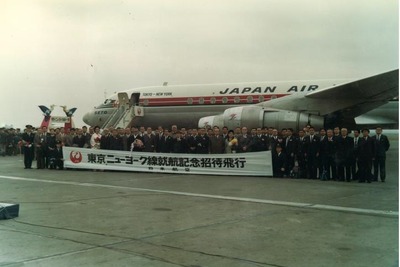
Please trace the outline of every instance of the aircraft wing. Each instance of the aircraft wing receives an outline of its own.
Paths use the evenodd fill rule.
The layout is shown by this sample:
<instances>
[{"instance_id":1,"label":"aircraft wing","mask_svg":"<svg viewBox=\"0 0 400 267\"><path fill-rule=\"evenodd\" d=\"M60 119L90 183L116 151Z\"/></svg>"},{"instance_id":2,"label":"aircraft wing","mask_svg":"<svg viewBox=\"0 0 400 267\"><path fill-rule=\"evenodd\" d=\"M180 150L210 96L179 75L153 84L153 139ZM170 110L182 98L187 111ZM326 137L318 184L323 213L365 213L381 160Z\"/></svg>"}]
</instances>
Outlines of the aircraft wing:
<instances>
[{"instance_id":1,"label":"aircraft wing","mask_svg":"<svg viewBox=\"0 0 400 267\"><path fill-rule=\"evenodd\" d=\"M259 104L265 108L295 111L301 111L322 116L337 113L346 118L354 118L386 103L395 97L399 95L399 69L358 80L306 93L298 93L288 96L264 102Z\"/></svg>"}]
</instances>

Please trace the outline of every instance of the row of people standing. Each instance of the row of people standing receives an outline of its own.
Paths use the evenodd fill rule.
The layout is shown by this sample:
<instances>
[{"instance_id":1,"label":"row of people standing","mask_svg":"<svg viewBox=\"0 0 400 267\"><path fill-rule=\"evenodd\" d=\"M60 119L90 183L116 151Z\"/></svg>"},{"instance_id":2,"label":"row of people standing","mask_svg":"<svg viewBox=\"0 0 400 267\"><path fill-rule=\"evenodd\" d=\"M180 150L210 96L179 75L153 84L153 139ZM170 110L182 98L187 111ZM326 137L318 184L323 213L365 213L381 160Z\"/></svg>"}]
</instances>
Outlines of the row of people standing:
<instances>
[{"instance_id":1,"label":"row of people standing","mask_svg":"<svg viewBox=\"0 0 400 267\"><path fill-rule=\"evenodd\" d=\"M299 177L326 180L330 179L348 181L361 177L360 181L377 180L379 172L381 180L385 181L385 156L390 144L386 136L382 134L382 128L377 127L375 137L369 137L369 132L366 128L361 139L359 130L354 131L354 138L348 136L347 128L321 129L317 135L314 128L309 126L295 134L292 129L283 129L279 131L273 128L255 128L248 131L247 127L237 128L233 131L224 126L221 130L217 127L206 129L188 129L182 128L179 132L175 124L170 130L159 127L154 130L150 127L135 127L123 129L105 129L100 133L100 127L72 129L67 132L62 128L49 130L45 127L32 134L32 127L27 128L22 137L27 154L32 154L30 158L34 159L35 151L38 162L38 168L48 168L50 161L54 156L57 144L86 148L168 153L214 154L251 152L272 150L275 163L278 154L277 147L281 149L279 153L284 160L280 160L279 168L274 166L276 176L290 176L296 168ZM372 161L374 165L374 174L372 178L364 173L371 173ZM30 167L31 162L24 165Z\"/></svg>"},{"instance_id":2,"label":"row of people standing","mask_svg":"<svg viewBox=\"0 0 400 267\"><path fill-rule=\"evenodd\" d=\"M300 178L308 178L313 179L346 181L357 180L360 182L365 182L377 181L380 175L380 179L383 183L386 178L385 162L386 158L386 152L390 146L387 136L383 135L381 126L376 128L376 135L371 137L369 129L363 129L361 135L359 130L353 130L354 137L350 137L347 128L321 129L317 135L314 128L310 126L310 130L307 136L303 130L299 131L298 137L294 137L289 129L290 134L285 138L278 141L279 147L275 154L275 158L279 152L281 159L275 159L277 163L274 169L277 176L290 176L296 169L296 175ZM372 175L372 165L374 170Z\"/></svg>"},{"instance_id":3,"label":"row of people standing","mask_svg":"<svg viewBox=\"0 0 400 267\"><path fill-rule=\"evenodd\" d=\"M90 142L92 148L116 150L170 153L214 154L266 151L273 147L272 142L261 128L254 129L249 133L247 127L242 127L239 134L235 134L233 130L229 130L225 127L221 130L217 127L207 130L203 128L196 129L192 129L171 130L160 127L155 131L149 126L143 134L135 127L123 129L105 129L100 134L100 128L96 126Z\"/></svg>"},{"instance_id":4,"label":"row of people standing","mask_svg":"<svg viewBox=\"0 0 400 267\"><path fill-rule=\"evenodd\" d=\"M216 134L211 137L207 135L205 129L190 129L188 133L185 129L184 131L164 129L159 126L155 134L151 127L147 127L146 131L142 134L137 127L122 129L104 129L101 134L98 126L94 128L95 133L92 135L90 143L92 148L99 149L152 152L167 153L195 153L199 154L218 153L224 153L225 149L225 139L218 133L219 129L215 129Z\"/></svg>"},{"instance_id":5,"label":"row of people standing","mask_svg":"<svg viewBox=\"0 0 400 267\"><path fill-rule=\"evenodd\" d=\"M21 152L18 145L19 143L22 139L22 134L19 128L16 129L12 128L8 129L4 127L0 128L0 155L5 156L12 156L16 155L21 154Z\"/></svg>"},{"instance_id":6,"label":"row of people standing","mask_svg":"<svg viewBox=\"0 0 400 267\"><path fill-rule=\"evenodd\" d=\"M296 168L298 177L303 178L346 181L357 180L361 182L374 180L378 180L378 175L383 183L386 177L385 162L385 155L390 146L388 138L382 134L382 127L376 128L376 136L370 138L368 129L363 130L362 139L358 130L354 130L354 137L350 137L347 128L321 129L318 134L310 125L307 129L300 130L296 136L293 129L284 129L280 132L273 128L261 128L251 129L250 134L246 126L234 131L223 128L221 133L218 127L211 129L193 129L178 131L173 126L172 131L159 127L155 133L149 126L144 133L136 128L122 130L113 129L110 135L106 129L101 139L99 134L92 138L92 147L104 149L141 151L148 152L176 153L211 154L252 152L272 150L275 161L278 153L275 147L280 146L282 155L284 168L273 166L275 170L285 169L282 171L275 171L276 176L290 176ZM374 163L374 175L370 174Z\"/></svg>"},{"instance_id":7,"label":"row of people standing","mask_svg":"<svg viewBox=\"0 0 400 267\"><path fill-rule=\"evenodd\" d=\"M24 163L25 169L31 169L33 160L36 159L37 163L37 169L44 169L48 168L53 169L63 169L63 161L62 146L63 144L53 128L48 133L47 127L44 126L40 128L38 128L36 132L33 132L33 128L31 125L27 125L25 130L21 137L21 142L22 148L24 155Z\"/></svg>"}]
</instances>

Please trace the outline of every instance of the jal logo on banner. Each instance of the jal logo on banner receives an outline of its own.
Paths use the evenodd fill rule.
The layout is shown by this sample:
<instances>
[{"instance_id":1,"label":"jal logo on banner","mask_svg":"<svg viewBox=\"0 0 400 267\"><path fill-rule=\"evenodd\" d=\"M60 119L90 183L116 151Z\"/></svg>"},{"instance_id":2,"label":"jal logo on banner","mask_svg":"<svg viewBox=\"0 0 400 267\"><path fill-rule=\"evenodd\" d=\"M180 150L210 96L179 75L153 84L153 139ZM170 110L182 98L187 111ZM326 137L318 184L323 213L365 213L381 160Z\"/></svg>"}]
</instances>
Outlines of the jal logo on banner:
<instances>
[{"instance_id":1,"label":"jal logo on banner","mask_svg":"<svg viewBox=\"0 0 400 267\"><path fill-rule=\"evenodd\" d=\"M77 151L71 151L70 154L70 158L71 162L75 163L76 164L81 162L83 157L82 156L81 152Z\"/></svg>"}]
</instances>

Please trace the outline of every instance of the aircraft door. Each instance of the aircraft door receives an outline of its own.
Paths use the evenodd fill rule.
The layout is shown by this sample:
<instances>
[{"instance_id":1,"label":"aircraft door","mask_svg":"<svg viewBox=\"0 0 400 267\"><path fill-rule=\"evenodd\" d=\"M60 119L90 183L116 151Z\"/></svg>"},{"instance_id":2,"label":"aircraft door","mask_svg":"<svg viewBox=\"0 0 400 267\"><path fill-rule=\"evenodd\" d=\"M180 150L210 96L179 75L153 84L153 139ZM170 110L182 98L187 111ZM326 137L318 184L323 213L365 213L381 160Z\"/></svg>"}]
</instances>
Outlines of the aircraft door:
<instances>
[{"instance_id":1,"label":"aircraft door","mask_svg":"<svg viewBox=\"0 0 400 267\"><path fill-rule=\"evenodd\" d=\"M125 93L118 93L118 101L120 106L125 106L129 104L129 102L128 95Z\"/></svg>"},{"instance_id":2,"label":"aircraft door","mask_svg":"<svg viewBox=\"0 0 400 267\"><path fill-rule=\"evenodd\" d=\"M140 97L140 93L132 93L131 96L130 101L130 105L133 106L137 106L139 105Z\"/></svg>"},{"instance_id":3,"label":"aircraft door","mask_svg":"<svg viewBox=\"0 0 400 267\"><path fill-rule=\"evenodd\" d=\"M133 108L134 115L137 117L143 117L144 115L144 108L139 105L140 103L140 93L132 93L131 96L130 100L130 104Z\"/></svg>"}]
</instances>

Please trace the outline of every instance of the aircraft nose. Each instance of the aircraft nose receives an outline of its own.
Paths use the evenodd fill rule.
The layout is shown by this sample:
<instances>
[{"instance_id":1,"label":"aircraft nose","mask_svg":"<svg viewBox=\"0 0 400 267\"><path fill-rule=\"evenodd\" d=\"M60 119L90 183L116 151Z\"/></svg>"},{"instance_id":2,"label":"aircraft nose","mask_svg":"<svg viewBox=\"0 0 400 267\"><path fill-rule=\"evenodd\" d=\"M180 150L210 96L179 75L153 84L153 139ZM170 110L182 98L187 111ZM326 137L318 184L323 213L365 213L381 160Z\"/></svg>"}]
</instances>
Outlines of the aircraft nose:
<instances>
[{"instance_id":1,"label":"aircraft nose","mask_svg":"<svg viewBox=\"0 0 400 267\"><path fill-rule=\"evenodd\" d=\"M84 115L82 119L86 124L91 125L91 116L92 118L91 113L93 112L89 112L85 114Z\"/></svg>"}]
</instances>

